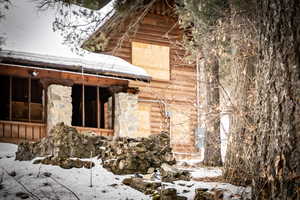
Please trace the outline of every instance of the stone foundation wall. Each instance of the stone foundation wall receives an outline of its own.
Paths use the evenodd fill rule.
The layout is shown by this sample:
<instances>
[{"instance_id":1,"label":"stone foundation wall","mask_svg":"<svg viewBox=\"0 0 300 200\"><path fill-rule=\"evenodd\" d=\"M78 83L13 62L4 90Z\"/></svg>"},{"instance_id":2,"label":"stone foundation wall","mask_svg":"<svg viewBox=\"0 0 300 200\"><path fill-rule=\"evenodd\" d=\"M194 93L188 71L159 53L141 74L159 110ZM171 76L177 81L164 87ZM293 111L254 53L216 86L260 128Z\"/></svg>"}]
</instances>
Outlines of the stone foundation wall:
<instances>
[{"instance_id":1,"label":"stone foundation wall","mask_svg":"<svg viewBox=\"0 0 300 200\"><path fill-rule=\"evenodd\" d=\"M49 135L49 132L57 123L62 122L67 125L71 126L72 116L72 99L71 95L72 91L72 87L53 84L52 84L48 86L47 95L47 102L48 100L47 107L47 132Z\"/></svg>"},{"instance_id":2,"label":"stone foundation wall","mask_svg":"<svg viewBox=\"0 0 300 200\"><path fill-rule=\"evenodd\" d=\"M114 129L114 133L115 137L138 137L139 120L138 111L138 97L136 94L122 93L119 93L115 94L115 112Z\"/></svg>"}]
</instances>

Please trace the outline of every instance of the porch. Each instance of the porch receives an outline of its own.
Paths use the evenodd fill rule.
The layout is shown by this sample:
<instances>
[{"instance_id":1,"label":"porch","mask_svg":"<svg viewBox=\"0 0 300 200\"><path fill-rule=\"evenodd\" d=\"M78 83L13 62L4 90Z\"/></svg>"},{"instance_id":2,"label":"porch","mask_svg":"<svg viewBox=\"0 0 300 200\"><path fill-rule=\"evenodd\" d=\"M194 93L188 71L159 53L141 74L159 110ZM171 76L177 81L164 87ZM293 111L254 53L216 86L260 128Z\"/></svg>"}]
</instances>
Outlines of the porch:
<instances>
[{"instance_id":1,"label":"porch","mask_svg":"<svg viewBox=\"0 0 300 200\"><path fill-rule=\"evenodd\" d=\"M47 135L52 127L58 122L62 122L77 129L81 133L92 132L98 135L110 137L114 136L113 125L113 115L114 111L113 100L113 93L110 89L111 85L123 85L128 82L118 80L119 84L115 81L108 78L102 78L92 79L88 76L77 75L71 78L67 79L67 85L63 86L65 82L60 82L61 79L56 79L53 77L61 77L61 72L27 69L20 66L10 65L2 68L0 74L0 89L2 93L0 96L0 140L6 142L17 143L23 140L34 141L38 141ZM34 71L38 76L31 75ZM59 86L53 89L53 84ZM64 101L67 95L68 102Z\"/></svg>"}]
</instances>

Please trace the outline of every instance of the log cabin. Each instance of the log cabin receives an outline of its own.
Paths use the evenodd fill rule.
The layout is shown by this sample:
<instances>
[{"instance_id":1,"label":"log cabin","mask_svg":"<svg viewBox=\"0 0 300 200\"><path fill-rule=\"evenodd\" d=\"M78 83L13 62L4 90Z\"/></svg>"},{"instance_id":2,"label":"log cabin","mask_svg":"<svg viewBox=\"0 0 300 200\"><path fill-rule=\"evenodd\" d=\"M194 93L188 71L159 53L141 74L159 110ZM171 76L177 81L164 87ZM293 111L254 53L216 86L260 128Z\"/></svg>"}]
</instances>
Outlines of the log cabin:
<instances>
[{"instance_id":1,"label":"log cabin","mask_svg":"<svg viewBox=\"0 0 300 200\"><path fill-rule=\"evenodd\" d=\"M175 9L175 1L171 0L153 0L151 1L116 1L114 6L115 11L87 41L82 45L86 49L98 53L102 53L116 56L122 58L132 64L142 67L152 78L151 83L146 83L134 81L129 81L129 86L139 88L138 99L139 125L138 130L124 136L138 137L147 136L165 131L169 132L171 137L171 143L174 153L178 157L194 157L199 155L199 141L203 141L198 137L205 134L199 134L200 115L199 117L200 99L199 94L200 88L198 84L197 66L195 61L185 59L188 55L182 44L184 32L179 25Z\"/></svg>"},{"instance_id":2,"label":"log cabin","mask_svg":"<svg viewBox=\"0 0 300 200\"><path fill-rule=\"evenodd\" d=\"M186 61L187 52L182 47L183 30L178 26L178 19L174 10L174 1L170 0L166 1L157 0L147 2L146 6L121 9L122 5L88 38L82 47L103 57L100 63L93 60L74 59L15 51L0 51L0 87L3 94L0 98L0 137L33 140L38 140L46 136L56 123L61 122L73 126L80 132L93 132L99 135L114 137L122 136L133 137L145 137L165 131L170 133L172 149L177 158L196 158L199 154L199 134L199 89L197 71L197 66L195 62ZM118 65L112 64L111 60L117 60ZM104 54L109 57L104 58Z\"/></svg>"}]
</instances>

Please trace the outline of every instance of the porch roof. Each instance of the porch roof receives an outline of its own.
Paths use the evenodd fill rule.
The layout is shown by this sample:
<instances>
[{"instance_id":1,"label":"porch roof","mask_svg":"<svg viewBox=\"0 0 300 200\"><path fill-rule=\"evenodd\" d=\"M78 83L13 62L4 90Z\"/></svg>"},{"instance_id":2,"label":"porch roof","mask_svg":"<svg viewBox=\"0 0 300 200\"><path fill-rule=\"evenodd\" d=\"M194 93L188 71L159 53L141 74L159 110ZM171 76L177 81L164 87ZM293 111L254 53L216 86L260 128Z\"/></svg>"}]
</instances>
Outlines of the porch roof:
<instances>
[{"instance_id":1,"label":"porch roof","mask_svg":"<svg viewBox=\"0 0 300 200\"><path fill-rule=\"evenodd\" d=\"M144 81L150 81L151 77L147 74L145 70L141 68L131 64L124 60L120 58L113 56L93 53L87 52L85 56L81 56L67 57L62 57L50 55L19 51L11 50L2 50L0 53L0 63L9 63L35 66L53 68L60 70L64 70L81 72L102 75L119 77L132 79Z\"/></svg>"}]
</instances>

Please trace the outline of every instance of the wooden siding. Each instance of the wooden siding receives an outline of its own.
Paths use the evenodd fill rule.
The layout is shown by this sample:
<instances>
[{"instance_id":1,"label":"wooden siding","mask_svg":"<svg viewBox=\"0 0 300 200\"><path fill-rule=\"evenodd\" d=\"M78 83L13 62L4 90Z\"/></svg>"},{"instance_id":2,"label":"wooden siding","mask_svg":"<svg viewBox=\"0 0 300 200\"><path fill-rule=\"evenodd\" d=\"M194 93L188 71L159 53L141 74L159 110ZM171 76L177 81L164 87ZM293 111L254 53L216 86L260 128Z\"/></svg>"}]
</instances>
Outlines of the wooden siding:
<instances>
[{"instance_id":1,"label":"wooden siding","mask_svg":"<svg viewBox=\"0 0 300 200\"><path fill-rule=\"evenodd\" d=\"M26 140L33 141L37 141L41 139L46 136L46 125L42 123L35 123L23 122L9 121L5 121L1 120L0 123L0 137L3 138L12 138Z\"/></svg>"},{"instance_id":2,"label":"wooden siding","mask_svg":"<svg viewBox=\"0 0 300 200\"><path fill-rule=\"evenodd\" d=\"M160 102L165 102L167 106L167 110L177 114L178 112L174 110L180 110L189 120L188 124L190 132L183 135L180 132L180 128L176 128L177 132L173 133L177 136L173 138L183 138L185 142L177 141L173 142L173 148L175 152L196 152L194 131L197 123L196 102L196 68L195 64L188 64L182 60L186 56L184 50L181 49L179 43L181 42L182 34L176 23L178 22L170 17L159 15L155 12L150 12L145 17L133 34L129 34L129 37L125 39L122 43L118 44L125 31L119 31L119 33L109 35L110 39L107 47L105 53L120 57L132 63L132 42L138 42L150 44L166 46L170 47L170 80L168 81L155 80L155 76L150 83L145 83L134 81L130 81L129 85L135 87L139 87L140 91L139 96L139 100L149 100L148 104L151 104L151 113L150 117L151 125L151 134L155 134L160 133L163 129L164 118L162 115L162 106ZM171 114L171 119L175 117L180 117L180 115L175 116Z\"/></svg>"}]
</instances>

